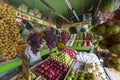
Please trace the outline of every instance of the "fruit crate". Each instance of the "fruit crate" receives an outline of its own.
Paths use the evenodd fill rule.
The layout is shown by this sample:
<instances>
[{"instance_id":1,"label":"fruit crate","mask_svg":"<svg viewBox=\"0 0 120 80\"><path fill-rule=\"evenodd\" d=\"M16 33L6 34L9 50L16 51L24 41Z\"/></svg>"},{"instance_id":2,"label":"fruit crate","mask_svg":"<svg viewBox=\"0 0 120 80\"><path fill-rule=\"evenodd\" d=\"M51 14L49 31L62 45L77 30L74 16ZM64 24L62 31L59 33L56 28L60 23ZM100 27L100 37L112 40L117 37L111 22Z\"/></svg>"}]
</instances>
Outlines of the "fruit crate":
<instances>
[{"instance_id":1,"label":"fruit crate","mask_svg":"<svg viewBox=\"0 0 120 80\"><path fill-rule=\"evenodd\" d=\"M33 68L34 70L35 68L36 67L40 64L49 59L49 56L48 58L35 65L30 68L32 72L33 71L36 75L39 75L35 72L34 72ZM11 80L17 80L18 77L20 73L10 79Z\"/></svg>"},{"instance_id":2,"label":"fruit crate","mask_svg":"<svg viewBox=\"0 0 120 80\"><path fill-rule=\"evenodd\" d=\"M69 74L71 70L75 63L75 60L69 69L64 79L65 80L67 79L67 77Z\"/></svg>"},{"instance_id":3,"label":"fruit crate","mask_svg":"<svg viewBox=\"0 0 120 80\"><path fill-rule=\"evenodd\" d=\"M76 60L77 61L74 61L66 75L64 79L65 80L67 80L67 78L69 74L72 69L79 70L76 68L76 64L79 63L80 63L80 65L84 65L84 63L82 63L82 64ZM78 71L83 71L85 69L83 68L80 70Z\"/></svg>"},{"instance_id":4,"label":"fruit crate","mask_svg":"<svg viewBox=\"0 0 120 80\"><path fill-rule=\"evenodd\" d=\"M62 65L65 65L67 67L67 70L66 71L63 71L65 73L59 74L59 75L61 75L61 77L59 77L60 78L60 80L62 79L63 80L69 69L69 67L62 63ZM33 69L38 75L45 76L45 75L41 75L41 73L37 72L36 70L38 69L39 66L38 65L41 65L42 63L38 64L36 66L35 65ZM54 60L56 62L60 63L58 65L60 64L61 65L61 62L59 62L55 60L50 58L49 59L47 59L48 60L50 59L51 61ZM49 68L52 68L52 71L57 71L53 69L54 65ZM45 78L48 78L48 77L45 77ZM56 68L58 68L57 66ZM49 72L49 70L47 72ZM51 74L51 72L49 74ZM61 70L60 68L59 68ZM57 73L56 73L58 75ZM61 77L63 77L61 78ZM45 60L46 61L46 60ZM46 63L46 62L45 62ZM41 80L41 79L40 80ZM54 79L53 80L54 80Z\"/></svg>"},{"instance_id":5,"label":"fruit crate","mask_svg":"<svg viewBox=\"0 0 120 80\"><path fill-rule=\"evenodd\" d=\"M18 76L23 73L21 72L19 73L15 76L8 80L18 80ZM36 76L35 80L40 76L37 74L37 73L30 69Z\"/></svg>"},{"instance_id":6,"label":"fruit crate","mask_svg":"<svg viewBox=\"0 0 120 80\"><path fill-rule=\"evenodd\" d=\"M51 58L49 56L48 58L35 65L30 68L33 70L37 67L37 66L46 61Z\"/></svg>"}]
</instances>

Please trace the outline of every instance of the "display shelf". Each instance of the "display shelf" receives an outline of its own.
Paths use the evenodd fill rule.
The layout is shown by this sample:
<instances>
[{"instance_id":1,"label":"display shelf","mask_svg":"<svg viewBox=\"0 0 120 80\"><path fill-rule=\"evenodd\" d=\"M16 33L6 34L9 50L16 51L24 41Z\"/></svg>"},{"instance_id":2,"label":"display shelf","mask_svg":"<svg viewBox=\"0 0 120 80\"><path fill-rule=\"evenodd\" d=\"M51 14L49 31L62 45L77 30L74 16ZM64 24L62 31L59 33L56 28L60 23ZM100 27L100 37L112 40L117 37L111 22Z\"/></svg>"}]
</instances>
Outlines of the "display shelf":
<instances>
[{"instance_id":1,"label":"display shelf","mask_svg":"<svg viewBox=\"0 0 120 80\"><path fill-rule=\"evenodd\" d=\"M83 47L71 46L58 46L58 49L71 48L77 50L87 51L91 50L91 47Z\"/></svg>"},{"instance_id":2,"label":"display shelf","mask_svg":"<svg viewBox=\"0 0 120 80\"><path fill-rule=\"evenodd\" d=\"M0 74L2 74L3 73L11 70L22 65L22 60L19 58L11 60L7 62L5 62L0 64ZM40 54L42 57L48 54L49 54L50 50L48 49L45 50L40 53ZM57 51L57 47L53 48L52 52L53 51Z\"/></svg>"},{"instance_id":3,"label":"display shelf","mask_svg":"<svg viewBox=\"0 0 120 80\"><path fill-rule=\"evenodd\" d=\"M110 76L106 70L104 66L103 68L108 80L112 80L110 77Z\"/></svg>"},{"instance_id":4,"label":"display shelf","mask_svg":"<svg viewBox=\"0 0 120 80\"><path fill-rule=\"evenodd\" d=\"M19 10L15 9L16 13L16 16L23 19L35 22L39 24L40 24L51 27L56 28L56 25L53 24L41 19L37 17L33 16L32 15Z\"/></svg>"},{"instance_id":5,"label":"display shelf","mask_svg":"<svg viewBox=\"0 0 120 80\"><path fill-rule=\"evenodd\" d=\"M109 80L120 80L120 72L115 70L112 68L108 68L104 67L104 69L107 74L109 78Z\"/></svg>"},{"instance_id":6,"label":"display shelf","mask_svg":"<svg viewBox=\"0 0 120 80\"><path fill-rule=\"evenodd\" d=\"M22 60L19 58L11 60L7 62L5 62L0 64L0 74L4 73L5 72L9 71L21 65L22 65Z\"/></svg>"}]
</instances>

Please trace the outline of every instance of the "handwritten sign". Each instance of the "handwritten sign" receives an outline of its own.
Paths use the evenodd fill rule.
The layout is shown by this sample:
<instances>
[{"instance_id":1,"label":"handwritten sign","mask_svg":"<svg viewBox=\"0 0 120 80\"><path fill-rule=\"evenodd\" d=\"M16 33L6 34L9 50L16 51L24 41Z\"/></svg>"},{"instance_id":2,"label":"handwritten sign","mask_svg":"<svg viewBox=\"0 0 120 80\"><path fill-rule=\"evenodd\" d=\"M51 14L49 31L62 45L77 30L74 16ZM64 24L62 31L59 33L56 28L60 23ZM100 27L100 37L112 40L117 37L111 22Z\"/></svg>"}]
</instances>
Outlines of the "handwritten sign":
<instances>
[{"instance_id":1,"label":"handwritten sign","mask_svg":"<svg viewBox=\"0 0 120 80\"><path fill-rule=\"evenodd\" d=\"M67 27L83 27L81 26L85 25L89 24L87 25L91 24L91 21L85 21L76 23L70 24L68 24L62 25L62 28Z\"/></svg>"},{"instance_id":2,"label":"handwritten sign","mask_svg":"<svg viewBox=\"0 0 120 80\"><path fill-rule=\"evenodd\" d=\"M39 19L35 17L29 15L21 12L17 10L15 10L16 12L16 16L20 18L34 22L44 25L50 27L56 28L56 25L53 24L48 22L41 19Z\"/></svg>"}]
</instances>

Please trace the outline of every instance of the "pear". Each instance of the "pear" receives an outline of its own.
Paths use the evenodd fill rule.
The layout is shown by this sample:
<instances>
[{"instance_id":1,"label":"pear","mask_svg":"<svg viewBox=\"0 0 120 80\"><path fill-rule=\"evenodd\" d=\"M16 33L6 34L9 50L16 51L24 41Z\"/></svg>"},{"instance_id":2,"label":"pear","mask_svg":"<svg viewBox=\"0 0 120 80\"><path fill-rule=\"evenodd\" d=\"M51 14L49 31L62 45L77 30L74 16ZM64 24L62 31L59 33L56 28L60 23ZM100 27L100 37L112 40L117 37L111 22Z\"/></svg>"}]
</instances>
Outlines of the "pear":
<instances>
[{"instance_id":1,"label":"pear","mask_svg":"<svg viewBox=\"0 0 120 80\"><path fill-rule=\"evenodd\" d=\"M68 80L72 80L72 77L68 76L67 79Z\"/></svg>"}]
</instances>

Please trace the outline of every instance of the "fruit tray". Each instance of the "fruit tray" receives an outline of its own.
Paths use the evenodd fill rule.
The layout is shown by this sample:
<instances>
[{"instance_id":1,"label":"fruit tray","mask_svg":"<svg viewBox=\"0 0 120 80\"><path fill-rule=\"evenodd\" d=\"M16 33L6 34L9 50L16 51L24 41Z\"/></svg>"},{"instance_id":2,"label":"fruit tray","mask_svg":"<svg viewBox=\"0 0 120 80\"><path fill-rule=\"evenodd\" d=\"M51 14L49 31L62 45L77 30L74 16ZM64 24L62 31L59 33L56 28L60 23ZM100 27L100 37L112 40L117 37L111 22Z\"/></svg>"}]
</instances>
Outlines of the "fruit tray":
<instances>
[{"instance_id":1,"label":"fruit tray","mask_svg":"<svg viewBox=\"0 0 120 80\"><path fill-rule=\"evenodd\" d=\"M74 69L79 71L83 71L84 69L84 63L82 63L78 61L74 61L72 65L66 75L64 79L65 80L66 80L71 70ZM79 66L78 67L78 65L79 65Z\"/></svg>"},{"instance_id":2,"label":"fruit tray","mask_svg":"<svg viewBox=\"0 0 120 80\"><path fill-rule=\"evenodd\" d=\"M75 60L69 69L64 79L65 80L67 79L67 77L69 74L71 70L75 63Z\"/></svg>"},{"instance_id":3,"label":"fruit tray","mask_svg":"<svg viewBox=\"0 0 120 80\"><path fill-rule=\"evenodd\" d=\"M63 80L69 69L70 68L66 65L53 59L49 59L51 60L45 61L46 62L42 64L42 63L34 68L34 71L38 74L43 76L47 79L56 80L54 79L60 80L58 79ZM46 64L50 66L45 66ZM44 66L44 67L43 68L43 66ZM39 69L38 70L38 68L39 68ZM49 74L49 75L48 76L48 74Z\"/></svg>"},{"instance_id":4,"label":"fruit tray","mask_svg":"<svg viewBox=\"0 0 120 80\"><path fill-rule=\"evenodd\" d=\"M9 80L18 80L19 75L23 73L21 72L18 74ZM40 76L37 74L37 73L32 70L31 70L36 76L35 80Z\"/></svg>"}]
</instances>

